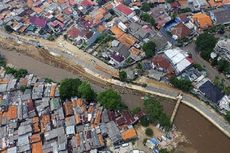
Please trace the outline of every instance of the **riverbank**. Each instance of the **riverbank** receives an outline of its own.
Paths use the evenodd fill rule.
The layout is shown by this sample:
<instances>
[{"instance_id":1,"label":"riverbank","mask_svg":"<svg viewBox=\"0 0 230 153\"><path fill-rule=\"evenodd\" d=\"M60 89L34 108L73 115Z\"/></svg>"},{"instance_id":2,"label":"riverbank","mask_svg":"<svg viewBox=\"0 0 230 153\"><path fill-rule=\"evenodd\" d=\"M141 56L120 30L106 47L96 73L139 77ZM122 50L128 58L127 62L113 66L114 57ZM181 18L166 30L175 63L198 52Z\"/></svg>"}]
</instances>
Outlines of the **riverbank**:
<instances>
[{"instance_id":1,"label":"riverbank","mask_svg":"<svg viewBox=\"0 0 230 153\"><path fill-rule=\"evenodd\" d=\"M182 104L179 109L178 113L175 119L175 124L178 129L186 136L191 143L191 145L186 144L181 146L188 148L194 152L196 150L200 153L225 153L229 152L230 140L223 134L213 125L198 113L190 108ZM80 75L71 73L65 70L49 65L45 64L23 54L19 53L15 51L7 51L0 48L0 53L6 57L7 62L12 64L19 68L25 68L30 72L42 77L47 77L59 81L65 78L81 77ZM126 104L130 107L134 107L133 103L137 104L141 106L143 101L141 100L142 94L134 95L131 93L122 93L122 98ZM171 114L173 108L175 104L169 100L165 99L162 103L167 114ZM103 87L93 84L93 88L98 91L102 90Z\"/></svg>"}]
</instances>

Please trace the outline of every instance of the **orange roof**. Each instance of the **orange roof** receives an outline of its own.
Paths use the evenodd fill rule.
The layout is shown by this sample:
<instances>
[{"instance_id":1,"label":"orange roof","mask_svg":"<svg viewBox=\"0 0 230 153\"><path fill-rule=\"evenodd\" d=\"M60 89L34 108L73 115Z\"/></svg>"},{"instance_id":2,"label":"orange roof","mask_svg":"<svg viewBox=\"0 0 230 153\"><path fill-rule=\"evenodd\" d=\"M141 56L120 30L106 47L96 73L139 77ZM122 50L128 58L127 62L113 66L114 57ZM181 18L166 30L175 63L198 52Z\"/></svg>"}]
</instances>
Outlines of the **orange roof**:
<instances>
[{"instance_id":1,"label":"orange roof","mask_svg":"<svg viewBox=\"0 0 230 153\"><path fill-rule=\"evenodd\" d=\"M133 128L131 128L121 133L122 139L125 141L136 137L137 135L136 130Z\"/></svg>"},{"instance_id":2,"label":"orange roof","mask_svg":"<svg viewBox=\"0 0 230 153\"><path fill-rule=\"evenodd\" d=\"M1 153L7 153L7 150L1 150Z\"/></svg>"},{"instance_id":3,"label":"orange roof","mask_svg":"<svg viewBox=\"0 0 230 153\"><path fill-rule=\"evenodd\" d=\"M33 144L32 145L32 153L42 153L43 152L42 149L42 142L41 141Z\"/></svg>"},{"instance_id":4,"label":"orange roof","mask_svg":"<svg viewBox=\"0 0 230 153\"><path fill-rule=\"evenodd\" d=\"M226 5L226 4L230 4L230 0L223 0L222 3Z\"/></svg>"},{"instance_id":5,"label":"orange roof","mask_svg":"<svg viewBox=\"0 0 230 153\"><path fill-rule=\"evenodd\" d=\"M197 13L192 16L192 17L196 24L197 23L198 24L200 28L205 29L212 26L212 22L211 17L204 13L200 13L202 12L198 13Z\"/></svg>"},{"instance_id":6,"label":"orange roof","mask_svg":"<svg viewBox=\"0 0 230 153\"><path fill-rule=\"evenodd\" d=\"M187 6L188 5L188 1L186 0L178 0L178 2L183 8L183 6Z\"/></svg>"},{"instance_id":7,"label":"orange roof","mask_svg":"<svg viewBox=\"0 0 230 153\"><path fill-rule=\"evenodd\" d=\"M30 9L33 5L33 0L27 0L27 4L29 8L30 6Z\"/></svg>"},{"instance_id":8,"label":"orange roof","mask_svg":"<svg viewBox=\"0 0 230 153\"><path fill-rule=\"evenodd\" d=\"M13 120L17 118L17 106L13 105L9 106L7 113L6 111L6 116L8 120Z\"/></svg>"},{"instance_id":9,"label":"orange roof","mask_svg":"<svg viewBox=\"0 0 230 153\"><path fill-rule=\"evenodd\" d=\"M33 7L32 10L37 13L40 13L44 10L42 8L38 7Z\"/></svg>"},{"instance_id":10,"label":"orange roof","mask_svg":"<svg viewBox=\"0 0 230 153\"><path fill-rule=\"evenodd\" d=\"M88 113L93 113L94 111L94 107L93 106L89 106L88 111Z\"/></svg>"},{"instance_id":11,"label":"orange roof","mask_svg":"<svg viewBox=\"0 0 230 153\"><path fill-rule=\"evenodd\" d=\"M72 115L73 113L73 106L71 101L68 101L64 103L64 107L65 115L68 116Z\"/></svg>"},{"instance_id":12,"label":"orange roof","mask_svg":"<svg viewBox=\"0 0 230 153\"><path fill-rule=\"evenodd\" d=\"M80 116L79 114L76 114L74 115L75 117L76 124L80 124L81 123Z\"/></svg>"},{"instance_id":13,"label":"orange roof","mask_svg":"<svg viewBox=\"0 0 230 153\"><path fill-rule=\"evenodd\" d=\"M113 8L113 4L112 6L111 2L106 3L103 7L108 10L109 10Z\"/></svg>"},{"instance_id":14,"label":"orange roof","mask_svg":"<svg viewBox=\"0 0 230 153\"><path fill-rule=\"evenodd\" d=\"M124 34L119 38L117 39L123 44L129 48L133 45L135 44L136 40L134 37L128 34Z\"/></svg>"},{"instance_id":15,"label":"orange roof","mask_svg":"<svg viewBox=\"0 0 230 153\"><path fill-rule=\"evenodd\" d=\"M49 115L45 115L45 114L41 116L41 121L40 119L41 124L40 128L41 126L41 131L44 132L48 123L50 123L50 116Z\"/></svg>"},{"instance_id":16,"label":"orange roof","mask_svg":"<svg viewBox=\"0 0 230 153\"><path fill-rule=\"evenodd\" d=\"M77 107L75 106L80 107L83 105L83 100L80 98L79 97L76 101L76 99L72 101L73 105L73 107Z\"/></svg>"},{"instance_id":17,"label":"orange roof","mask_svg":"<svg viewBox=\"0 0 230 153\"><path fill-rule=\"evenodd\" d=\"M115 34L115 36L117 39L121 37L124 33L121 29L116 26L114 26L110 29L113 34Z\"/></svg>"},{"instance_id":18,"label":"orange roof","mask_svg":"<svg viewBox=\"0 0 230 153\"><path fill-rule=\"evenodd\" d=\"M41 139L40 134L33 134L30 138L30 142L33 143L35 143L41 141Z\"/></svg>"},{"instance_id":19,"label":"orange roof","mask_svg":"<svg viewBox=\"0 0 230 153\"><path fill-rule=\"evenodd\" d=\"M96 115L95 119L94 124L98 125L100 123L101 115L102 112L98 110L96 113Z\"/></svg>"},{"instance_id":20,"label":"orange roof","mask_svg":"<svg viewBox=\"0 0 230 153\"><path fill-rule=\"evenodd\" d=\"M55 95L56 86L58 86L56 84L52 84L50 91L50 97L54 97Z\"/></svg>"},{"instance_id":21,"label":"orange roof","mask_svg":"<svg viewBox=\"0 0 230 153\"><path fill-rule=\"evenodd\" d=\"M102 32L106 30L106 27L103 25L99 25L97 29L98 32Z\"/></svg>"},{"instance_id":22,"label":"orange roof","mask_svg":"<svg viewBox=\"0 0 230 153\"><path fill-rule=\"evenodd\" d=\"M104 146L104 140L102 135L100 134L98 134L98 138L101 145Z\"/></svg>"},{"instance_id":23,"label":"orange roof","mask_svg":"<svg viewBox=\"0 0 230 153\"><path fill-rule=\"evenodd\" d=\"M209 0L208 2L212 8L213 7L222 6L223 5L222 0Z\"/></svg>"},{"instance_id":24,"label":"orange roof","mask_svg":"<svg viewBox=\"0 0 230 153\"><path fill-rule=\"evenodd\" d=\"M75 135L77 146L80 146L80 135L78 134Z\"/></svg>"},{"instance_id":25,"label":"orange roof","mask_svg":"<svg viewBox=\"0 0 230 153\"><path fill-rule=\"evenodd\" d=\"M131 55L135 56L139 56L141 52L140 50L134 47L133 46L130 50Z\"/></svg>"},{"instance_id":26,"label":"orange roof","mask_svg":"<svg viewBox=\"0 0 230 153\"><path fill-rule=\"evenodd\" d=\"M40 132L39 122L39 118L37 117L33 117L32 120L32 124L33 122L32 126L34 133L36 133Z\"/></svg>"},{"instance_id":27,"label":"orange roof","mask_svg":"<svg viewBox=\"0 0 230 153\"><path fill-rule=\"evenodd\" d=\"M9 81L5 79L0 79L0 84L7 84Z\"/></svg>"}]
</instances>

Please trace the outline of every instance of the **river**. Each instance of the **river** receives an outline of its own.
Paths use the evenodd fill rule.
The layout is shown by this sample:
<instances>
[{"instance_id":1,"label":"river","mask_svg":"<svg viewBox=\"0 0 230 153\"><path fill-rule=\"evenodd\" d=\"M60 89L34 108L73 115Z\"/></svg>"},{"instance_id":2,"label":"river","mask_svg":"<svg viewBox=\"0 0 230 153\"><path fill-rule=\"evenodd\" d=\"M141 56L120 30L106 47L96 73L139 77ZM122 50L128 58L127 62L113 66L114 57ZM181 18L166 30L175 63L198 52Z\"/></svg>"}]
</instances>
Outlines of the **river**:
<instances>
[{"instance_id":1,"label":"river","mask_svg":"<svg viewBox=\"0 0 230 153\"><path fill-rule=\"evenodd\" d=\"M194 152L203 153L230 153L230 139L222 133L213 125L198 113L192 109L182 104L179 108L177 115L175 119L175 124L179 131L180 131L186 136L188 140L191 144L183 144L180 146L183 150L185 149L186 151L176 151L179 153L185 152L188 153L196 153ZM23 68L36 75L42 77L52 78L54 80L59 81L65 78L81 77L77 74L73 74L65 70L52 66L45 64L23 54L21 54L15 51L7 51L0 48L0 54L5 56L7 62L12 64L19 68ZM135 102L135 106L142 106L142 99L141 101L142 94L134 95L130 93L128 94L122 94L122 100L130 107L134 107L133 103ZM170 114L172 111L175 103L170 100L165 99L161 101L167 114ZM104 88L93 84L92 86L96 91L100 91Z\"/></svg>"}]
</instances>

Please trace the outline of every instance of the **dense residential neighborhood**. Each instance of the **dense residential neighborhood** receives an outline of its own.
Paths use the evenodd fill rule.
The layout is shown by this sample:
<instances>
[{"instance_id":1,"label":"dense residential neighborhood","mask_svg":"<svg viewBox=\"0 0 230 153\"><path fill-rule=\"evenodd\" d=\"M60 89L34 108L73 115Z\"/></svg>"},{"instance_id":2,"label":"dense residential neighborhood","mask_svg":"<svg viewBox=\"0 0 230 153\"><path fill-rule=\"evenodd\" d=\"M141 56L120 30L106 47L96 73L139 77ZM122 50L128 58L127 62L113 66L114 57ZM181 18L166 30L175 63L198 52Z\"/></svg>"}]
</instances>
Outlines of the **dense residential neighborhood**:
<instances>
[{"instance_id":1,"label":"dense residential neighborhood","mask_svg":"<svg viewBox=\"0 0 230 153\"><path fill-rule=\"evenodd\" d=\"M230 122L230 85L229 81L230 75L230 0L155 0L149 1L129 0L98 1L88 0L1 0L0 5L0 28L11 35L34 38L29 44L39 48L47 49L49 47L41 46L38 40L43 39L54 43L59 37L64 39L58 45L65 48L65 43L69 43L81 51L94 57L119 71L119 75L112 77L126 83L140 84L138 80L145 77L151 80L165 83L193 95L206 103ZM8 66L0 68L0 151L13 153L20 152L91 152L145 152L135 146L135 141L140 139L136 125L143 121L143 117L148 116L145 111L140 110L134 113L126 109L119 109L126 106L112 104L95 99L95 95L73 95L62 98L60 83L56 83L48 79L43 79L31 74L24 75L25 70L18 71ZM170 131L166 130L164 124L168 126L169 120L165 115L160 114L160 117L156 119L158 124L158 130L163 133L161 138L150 136L142 143L155 153L161 152L161 149L168 149L170 145L177 137L170 123ZM212 75L205 62L219 74L213 79ZM148 86L147 82L141 84L142 88ZM65 49L69 56L74 54ZM83 89L89 87L86 83ZM103 99L104 95L99 97Z\"/></svg>"},{"instance_id":2,"label":"dense residential neighborhood","mask_svg":"<svg viewBox=\"0 0 230 153\"><path fill-rule=\"evenodd\" d=\"M0 115L0 151L9 153L26 152L38 153L61 152L88 152L92 153L100 151L101 152L110 152L108 151L125 152L129 151L138 152L143 152L133 145L138 139L136 128L134 127L145 114L143 111L139 110L134 114L127 110L115 110L107 109L94 101L88 101L84 98L72 97L71 99L63 101L63 89L58 88L69 88L67 87L62 87L64 83L59 84L59 83L50 82L51 80L40 78L32 74L23 73L24 77L15 78L15 73L13 74L8 71L9 67L4 68L2 67L0 72L1 80L0 88L1 92ZM146 145L157 152L160 146L164 148L176 138L176 133L171 132L167 132L167 135L162 135L162 137L147 139L146 137Z\"/></svg>"}]
</instances>

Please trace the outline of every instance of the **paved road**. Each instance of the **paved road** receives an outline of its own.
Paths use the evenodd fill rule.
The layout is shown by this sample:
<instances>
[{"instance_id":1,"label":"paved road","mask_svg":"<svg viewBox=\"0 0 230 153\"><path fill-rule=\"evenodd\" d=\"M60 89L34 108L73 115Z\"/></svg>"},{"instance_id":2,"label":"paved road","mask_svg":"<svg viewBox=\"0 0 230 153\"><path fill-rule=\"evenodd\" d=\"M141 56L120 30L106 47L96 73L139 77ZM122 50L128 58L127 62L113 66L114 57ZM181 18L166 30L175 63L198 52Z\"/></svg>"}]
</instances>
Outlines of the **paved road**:
<instances>
[{"instance_id":1,"label":"paved road","mask_svg":"<svg viewBox=\"0 0 230 153\"><path fill-rule=\"evenodd\" d=\"M212 67L209 62L205 61L199 54L196 50L195 48L195 44L194 43L190 43L190 44L183 48L185 50L192 54L193 60L194 62L199 64L203 66L207 72L208 76L212 81L213 79L214 81L215 77L220 77L218 78L223 79L225 80L225 84L226 86L230 86L230 79L227 79L224 74L218 72L218 70Z\"/></svg>"},{"instance_id":2,"label":"paved road","mask_svg":"<svg viewBox=\"0 0 230 153\"><path fill-rule=\"evenodd\" d=\"M145 88L135 85L125 83L106 77L104 77L103 73L97 73L99 72L94 70L96 69L88 69L91 67L84 67L85 70L88 74L93 76L99 79L103 82L108 82L116 85L122 87L132 89L139 91L156 95L163 97L174 99L176 99L176 96L181 92L171 87L164 87L167 85L160 83L156 83L150 84ZM222 117L207 105L194 97L190 95L184 94L182 102L191 107L197 111L205 117L216 126L224 133L229 137L230 137L230 126L223 117ZM78 57L77 61L78 60L82 60L83 59ZM64 52L63 55L68 56ZM75 63L78 64L82 64L80 63ZM18 37L13 36L17 38ZM81 61L84 62L84 61L85 60Z\"/></svg>"}]
</instances>

